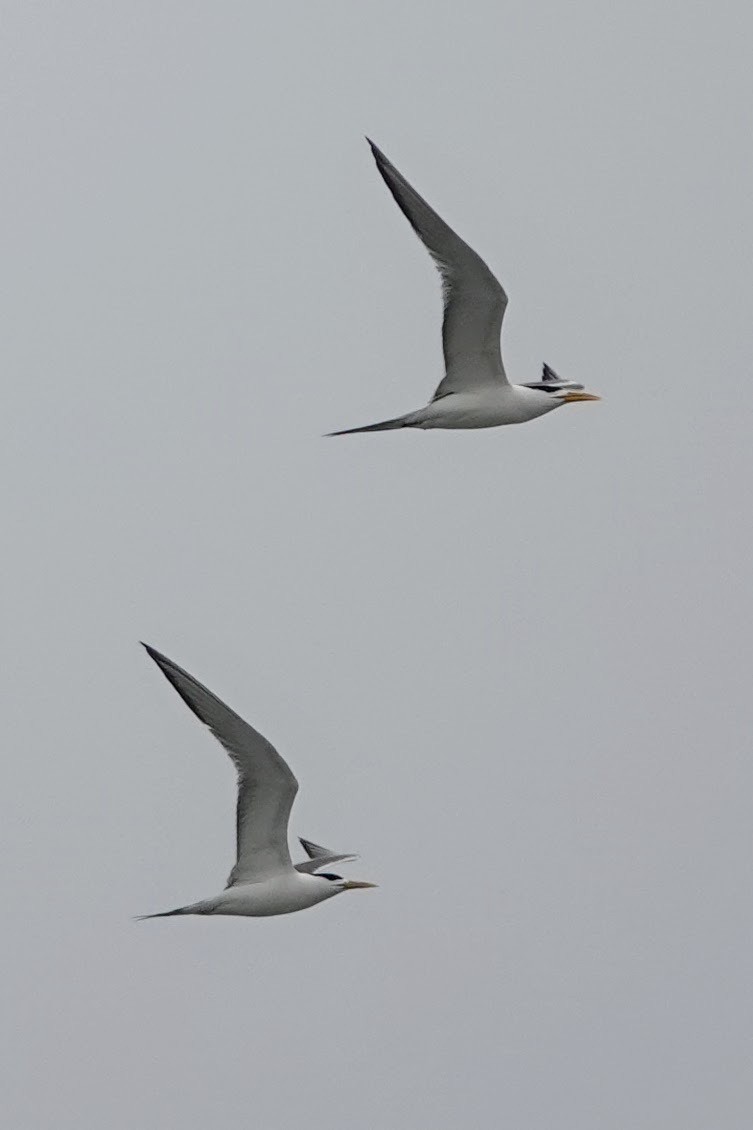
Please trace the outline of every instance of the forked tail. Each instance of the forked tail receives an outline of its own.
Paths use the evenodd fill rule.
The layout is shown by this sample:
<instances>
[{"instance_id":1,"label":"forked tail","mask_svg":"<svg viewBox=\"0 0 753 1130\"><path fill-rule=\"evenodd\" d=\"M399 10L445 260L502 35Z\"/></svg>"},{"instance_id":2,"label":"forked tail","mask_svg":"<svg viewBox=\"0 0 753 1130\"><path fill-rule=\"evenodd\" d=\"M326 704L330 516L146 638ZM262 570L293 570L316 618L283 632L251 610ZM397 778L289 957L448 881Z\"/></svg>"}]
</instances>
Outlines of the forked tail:
<instances>
[{"instance_id":1,"label":"forked tail","mask_svg":"<svg viewBox=\"0 0 753 1130\"><path fill-rule=\"evenodd\" d=\"M360 433L365 432L374 432L388 430L393 430L411 426L411 419L409 415L400 417L370 425L337 431L326 434L329 436L335 436Z\"/></svg>"}]
</instances>

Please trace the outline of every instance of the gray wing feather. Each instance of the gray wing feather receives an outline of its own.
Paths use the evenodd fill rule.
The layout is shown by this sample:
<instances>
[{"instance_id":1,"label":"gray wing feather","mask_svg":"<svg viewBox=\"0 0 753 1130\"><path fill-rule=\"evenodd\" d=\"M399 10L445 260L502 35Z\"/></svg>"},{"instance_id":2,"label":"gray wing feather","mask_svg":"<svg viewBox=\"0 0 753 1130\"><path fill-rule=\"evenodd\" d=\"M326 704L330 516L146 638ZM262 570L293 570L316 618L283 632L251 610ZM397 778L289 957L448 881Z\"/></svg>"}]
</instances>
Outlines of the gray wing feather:
<instances>
[{"instance_id":1,"label":"gray wing feather","mask_svg":"<svg viewBox=\"0 0 753 1130\"><path fill-rule=\"evenodd\" d=\"M295 865L295 870L301 873L308 874L314 874L322 868L340 862L352 861L356 859L357 855L336 854L332 854L303 861Z\"/></svg>"},{"instance_id":2,"label":"gray wing feather","mask_svg":"<svg viewBox=\"0 0 753 1130\"><path fill-rule=\"evenodd\" d=\"M299 836L299 842L309 857L306 861L296 864L295 869L302 873L313 874L323 866L333 864L337 862L352 861L359 857L353 854L336 853Z\"/></svg>"},{"instance_id":3,"label":"gray wing feather","mask_svg":"<svg viewBox=\"0 0 753 1130\"><path fill-rule=\"evenodd\" d=\"M546 392L554 393L567 390L584 390L584 385L560 378L559 376L548 364L544 363L542 370L542 376L540 381L536 382L529 382L522 385L524 387Z\"/></svg>"},{"instance_id":4,"label":"gray wing feather","mask_svg":"<svg viewBox=\"0 0 753 1130\"><path fill-rule=\"evenodd\" d=\"M372 141L368 140L380 173L398 205L431 255L441 275L443 287L444 313L442 336L446 375L435 392L436 397L486 384L508 383L501 358L500 333L508 300L504 289L482 259L454 232L416 191Z\"/></svg>"},{"instance_id":5,"label":"gray wing feather","mask_svg":"<svg viewBox=\"0 0 753 1130\"><path fill-rule=\"evenodd\" d=\"M302 837L299 837L299 842L309 858L313 859L317 857L327 857L336 854L329 849Z\"/></svg>"},{"instance_id":6,"label":"gray wing feather","mask_svg":"<svg viewBox=\"0 0 753 1130\"><path fill-rule=\"evenodd\" d=\"M292 868L287 836L290 811L298 789L298 782L287 764L266 739L191 675L154 649L144 644L148 653L189 708L206 725L228 753L238 773L237 834L237 858L228 880L228 886L256 881Z\"/></svg>"}]
</instances>

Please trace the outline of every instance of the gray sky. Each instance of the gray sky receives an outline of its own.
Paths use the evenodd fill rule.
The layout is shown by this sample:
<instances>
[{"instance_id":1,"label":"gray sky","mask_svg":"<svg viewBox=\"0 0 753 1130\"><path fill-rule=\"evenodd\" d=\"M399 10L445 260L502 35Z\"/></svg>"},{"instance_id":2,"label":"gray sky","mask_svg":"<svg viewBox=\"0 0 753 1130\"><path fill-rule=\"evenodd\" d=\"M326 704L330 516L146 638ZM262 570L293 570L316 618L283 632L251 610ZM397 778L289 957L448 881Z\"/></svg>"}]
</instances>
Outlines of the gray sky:
<instances>
[{"instance_id":1,"label":"gray sky","mask_svg":"<svg viewBox=\"0 0 753 1130\"><path fill-rule=\"evenodd\" d=\"M538 1130L748 1130L751 1124L751 569L752 157L749 5L589 3L173 3L4 3L2 10L3 529L3 1014L8 1125L20 1128L339 1130L510 1126ZM399 433L324 441L321 433L392 416L423 404L441 376L439 280L372 165L366 132L494 268L510 294L503 351L512 380L535 380L542 360L605 397L519 427L478 433ZM280 920L130 921L218 891L232 862L234 783L231 765L136 646L142 637L207 683L279 746L302 782L290 831L363 856L348 872L381 886Z\"/></svg>"}]
</instances>

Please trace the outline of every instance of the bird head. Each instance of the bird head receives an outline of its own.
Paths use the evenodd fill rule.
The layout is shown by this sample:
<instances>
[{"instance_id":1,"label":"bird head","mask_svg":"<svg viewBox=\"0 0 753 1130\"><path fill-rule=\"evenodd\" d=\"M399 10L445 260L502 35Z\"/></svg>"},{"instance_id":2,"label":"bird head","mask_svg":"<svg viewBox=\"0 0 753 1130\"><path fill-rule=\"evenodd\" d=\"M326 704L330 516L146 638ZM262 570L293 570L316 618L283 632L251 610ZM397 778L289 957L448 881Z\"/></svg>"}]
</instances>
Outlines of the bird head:
<instances>
[{"instance_id":1,"label":"bird head","mask_svg":"<svg viewBox=\"0 0 753 1130\"><path fill-rule=\"evenodd\" d=\"M544 363L541 380L523 386L545 393L558 405L569 403L601 400L599 396L586 392L583 385L560 377L548 364Z\"/></svg>"},{"instance_id":2,"label":"bird head","mask_svg":"<svg viewBox=\"0 0 753 1130\"><path fill-rule=\"evenodd\" d=\"M331 884L335 889L334 893L340 893L347 890L375 888L378 885L367 881L347 880L337 874L318 872L317 877L325 880Z\"/></svg>"}]
</instances>

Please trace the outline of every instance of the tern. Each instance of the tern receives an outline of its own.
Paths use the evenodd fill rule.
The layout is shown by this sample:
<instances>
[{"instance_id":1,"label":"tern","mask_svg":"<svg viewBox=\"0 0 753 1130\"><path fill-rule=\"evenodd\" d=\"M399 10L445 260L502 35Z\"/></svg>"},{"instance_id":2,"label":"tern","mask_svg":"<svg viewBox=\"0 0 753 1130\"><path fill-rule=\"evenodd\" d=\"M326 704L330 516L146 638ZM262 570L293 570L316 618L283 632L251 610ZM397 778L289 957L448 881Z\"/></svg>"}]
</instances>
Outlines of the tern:
<instances>
[{"instance_id":1,"label":"tern","mask_svg":"<svg viewBox=\"0 0 753 1130\"><path fill-rule=\"evenodd\" d=\"M561 379L545 364L541 381L517 385L509 383L502 362L500 342L502 323L508 300L506 292L483 260L446 224L372 141L367 138L379 171L396 202L433 259L442 279L444 311L442 332L445 374L428 406L399 417L373 424L329 433L339 435L407 428L434 429L461 429L484 428L529 421L568 403L600 400L599 396L586 392L583 385Z\"/></svg>"},{"instance_id":2,"label":"tern","mask_svg":"<svg viewBox=\"0 0 753 1130\"><path fill-rule=\"evenodd\" d=\"M331 852L308 841L300 840L309 859L294 867L289 853L288 830L290 811L298 789L298 782L286 762L268 741L197 680L165 656L144 643L145 649L189 708L210 730L231 757L238 774L237 828L237 857L225 889L221 894L169 911L139 917L145 919L182 915L223 915L260 917L284 914L310 907L344 891L376 887L374 883L344 879L334 873L317 873L322 866L356 857Z\"/></svg>"}]
</instances>

